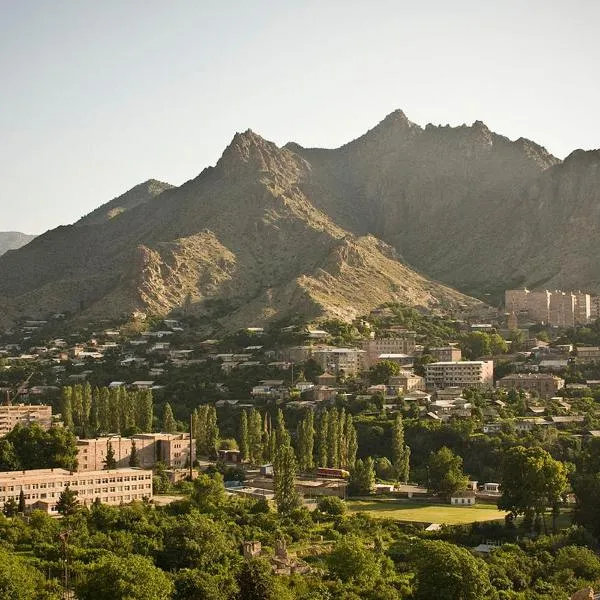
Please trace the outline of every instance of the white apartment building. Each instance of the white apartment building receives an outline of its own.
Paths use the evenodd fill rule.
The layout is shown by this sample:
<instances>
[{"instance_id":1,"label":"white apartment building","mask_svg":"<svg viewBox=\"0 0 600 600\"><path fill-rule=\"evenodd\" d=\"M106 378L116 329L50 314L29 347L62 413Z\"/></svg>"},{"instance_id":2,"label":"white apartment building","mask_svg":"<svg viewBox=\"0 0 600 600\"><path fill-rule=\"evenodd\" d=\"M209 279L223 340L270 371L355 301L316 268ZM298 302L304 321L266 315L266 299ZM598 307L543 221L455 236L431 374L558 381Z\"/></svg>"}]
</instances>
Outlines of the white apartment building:
<instances>
[{"instance_id":1,"label":"white apartment building","mask_svg":"<svg viewBox=\"0 0 600 600\"><path fill-rule=\"evenodd\" d=\"M57 468L22 471L0 472L0 510L4 508L4 504L11 498L18 502L22 490L23 492L27 509L40 509L50 514L57 514L56 505L62 491L67 487L76 492L79 503L88 506L98 499L105 504L116 505L146 498L151 499L153 495L152 482L152 471L138 468L93 471L82 473Z\"/></svg>"},{"instance_id":2,"label":"white apartment building","mask_svg":"<svg viewBox=\"0 0 600 600\"><path fill-rule=\"evenodd\" d=\"M493 361L464 361L460 362L448 361L443 361L431 363L425 366L426 376L425 375L427 389L442 389L448 387L491 387L493 384Z\"/></svg>"},{"instance_id":3,"label":"white apartment building","mask_svg":"<svg viewBox=\"0 0 600 600\"><path fill-rule=\"evenodd\" d=\"M19 404L17 405L0 406L0 436L8 434L17 424L28 425L35 423L39 424L42 428L47 429L52 425L52 409L50 405L31 405Z\"/></svg>"},{"instance_id":4,"label":"white apartment building","mask_svg":"<svg viewBox=\"0 0 600 600\"><path fill-rule=\"evenodd\" d=\"M565 292L560 290L550 291L532 291L525 289L505 290L505 306L508 313L521 317L559 327L572 327L577 324L584 325L594 318L594 297L580 291L574 292Z\"/></svg>"}]
</instances>

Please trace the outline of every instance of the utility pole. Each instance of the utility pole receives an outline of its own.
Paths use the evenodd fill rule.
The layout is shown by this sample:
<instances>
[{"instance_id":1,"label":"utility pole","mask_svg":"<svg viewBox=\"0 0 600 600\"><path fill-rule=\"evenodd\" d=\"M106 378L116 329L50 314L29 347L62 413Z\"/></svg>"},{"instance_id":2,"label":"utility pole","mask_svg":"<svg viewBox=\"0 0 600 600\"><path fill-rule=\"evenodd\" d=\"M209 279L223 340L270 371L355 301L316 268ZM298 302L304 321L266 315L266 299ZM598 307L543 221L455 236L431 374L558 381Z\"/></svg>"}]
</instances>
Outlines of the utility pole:
<instances>
[{"instance_id":1,"label":"utility pole","mask_svg":"<svg viewBox=\"0 0 600 600\"><path fill-rule=\"evenodd\" d=\"M190 424L189 431L190 429L189 440L189 471L190 481L193 481L193 413L190 413Z\"/></svg>"}]
</instances>

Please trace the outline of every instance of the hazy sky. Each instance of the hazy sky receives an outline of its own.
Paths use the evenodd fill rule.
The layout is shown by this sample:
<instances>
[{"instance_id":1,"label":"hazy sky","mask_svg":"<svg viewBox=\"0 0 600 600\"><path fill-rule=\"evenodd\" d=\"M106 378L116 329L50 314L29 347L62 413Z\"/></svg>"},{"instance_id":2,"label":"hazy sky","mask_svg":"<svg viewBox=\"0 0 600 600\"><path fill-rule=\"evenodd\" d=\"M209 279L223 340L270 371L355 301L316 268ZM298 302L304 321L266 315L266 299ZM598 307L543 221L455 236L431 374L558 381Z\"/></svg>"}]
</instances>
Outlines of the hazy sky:
<instances>
[{"instance_id":1,"label":"hazy sky","mask_svg":"<svg viewBox=\"0 0 600 600\"><path fill-rule=\"evenodd\" d=\"M562 158L575 148L600 148L599 1L591 0L404 1L400 0L257 0L218 2L203 0L0 0L0 230L18 230L33 233L73 221L149 177L180 184L216 162L235 132L250 128L281 145L291 140L310 146L336 147L365 132L398 107L414 122L459 125L481 119L493 130L513 138L528 136Z\"/></svg>"}]
</instances>

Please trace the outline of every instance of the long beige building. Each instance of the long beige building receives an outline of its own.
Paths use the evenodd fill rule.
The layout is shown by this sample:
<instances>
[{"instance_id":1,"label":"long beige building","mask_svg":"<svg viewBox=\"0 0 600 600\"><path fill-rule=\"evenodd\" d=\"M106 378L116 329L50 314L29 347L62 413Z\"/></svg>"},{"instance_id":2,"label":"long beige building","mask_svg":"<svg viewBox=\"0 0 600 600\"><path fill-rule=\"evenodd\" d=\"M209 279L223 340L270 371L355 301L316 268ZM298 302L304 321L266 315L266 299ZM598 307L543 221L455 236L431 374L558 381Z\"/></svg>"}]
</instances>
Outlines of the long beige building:
<instances>
[{"instance_id":1,"label":"long beige building","mask_svg":"<svg viewBox=\"0 0 600 600\"><path fill-rule=\"evenodd\" d=\"M517 373L508 375L498 380L497 386L507 389L512 389L521 390L529 392L535 392L541 397L547 398L555 396L558 391L564 387L565 383L564 379L554 375L541 373L525 374L519 374Z\"/></svg>"},{"instance_id":2,"label":"long beige building","mask_svg":"<svg viewBox=\"0 0 600 600\"><path fill-rule=\"evenodd\" d=\"M505 307L507 312L514 315L558 327L571 327L588 323L594 316L594 298L588 294L580 291L575 292L556 290L551 292L547 290L539 291L532 291L524 289L505 290Z\"/></svg>"},{"instance_id":3,"label":"long beige building","mask_svg":"<svg viewBox=\"0 0 600 600\"><path fill-rule=\"evenodd\" d=\"M153 494L152 481L152 471L138 468L126 468L111 470L90 471L85 473L75 472L56 468L24 471L0 472L0 510L4 508L5 503L11 499L18 501L22 490L23 492L27 509L41 509L50 514L57 514L56 505L63 490L67 487L76 492L79 503L88 506L97 499L104 504L117 505L143 499L152 499Z\"/></svg>"},{"instance_id":4,"label":"long beige building","mask_svg":"<svg viewBox=\"0 0 600 600\"><path fill-rule=\"evenodd\" d=\"M380 355L385 354L398 354L413 355L415 350L415 345L416 333L412 331L396 332L393 337L372 339L364 341L362 347L365 353L363 357L363 368L367 369L378 362Z\"/></svg>"},{"instance_id":5,"label":"long beige building","mask_svg":"<svg viewBox=\"0 0 600 600\"><path fill-rule=\"evenodd\" d=\"M491 387L493 384L493 361L443 361L431 363L425 366L427 389L442 389L448 387L460 387L464 388L471 387Z\"/></svg>"},{"instance_id":6,"label":"long beige building","mask_svg":"<svg viewBox=\"0 0 600 600\"><path fill-rule=\"evenodd\" d=\"M47 430L52 424L52 409L50 405L35 405L17 404L15 405L0 406L0 436L8 434L17 424L28 425L36 423Z\"/></svg>"},{"instance_id":7,"label":"long beige building","mask_svg":"<svg viewBox=\"0 0 600 600\"><path fill-rule=\"evenodd\" d=\"M195 459L195 439L190 443L189 434L181 433L174 434L160 433L145 433L127 437L115 436L87 439L77 439L78 471L92 471L104 469L109 444L112 448L117 467L129 467L134 442L140 467L151 468L158 462L164 463L167 467L180 468L189 465L190 451L192 463Z\"/></svg>"}]
</instances>

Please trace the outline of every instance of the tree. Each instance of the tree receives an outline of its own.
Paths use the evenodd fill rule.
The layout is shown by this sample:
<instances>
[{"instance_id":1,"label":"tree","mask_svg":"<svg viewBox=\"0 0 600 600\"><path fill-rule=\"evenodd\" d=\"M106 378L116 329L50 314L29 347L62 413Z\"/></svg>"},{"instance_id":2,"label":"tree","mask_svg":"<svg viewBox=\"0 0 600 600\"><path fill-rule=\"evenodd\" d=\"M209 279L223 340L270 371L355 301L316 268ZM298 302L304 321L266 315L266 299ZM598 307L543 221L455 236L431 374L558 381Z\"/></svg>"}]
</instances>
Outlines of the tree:
<instances>
[{"instance_id":1,"label":"tree","mask_svg":"<svg viewBox=\"0 0 600 600\"><path fill-rule=\"evenodd\" d=\"M237 600L279 600L278 592L271 566L264 559L256 558L245 560L237 576L237 583L239 590L237 596Z\"/></svg>"},{"instance_id":2,"label":"tree","mask_svg":"<svg viewBox=\"0 0 600 600\"><path fill-rule=\"evenodd\" d=\"M68 516L73 514L77 511L79 504L77 498L78 492L72 489L67 485L61 493L56 505L56 509L58 513L64 516Z\"/></svg>"},{"instance_id":3,"label":"tree","mask_svg":"<svg viewBox=\"0 0 600 600\"><path fill-rule=\"evenodd\" d=\"M23 489L20 490L18 505L18 512L21 513L25 513L26 509L26 506L25 497Z\"/></svg>"},{"instance_id":4,"label":"tree","mask_svg":"<svg viewBox=\"0 0 600 600\"><path fill-rule=\"evenodd\" d=\"M168 433L174 433L177 429L176 423L170 403L166 403L164 408L163 415L162 428L163 432Z\"/></svg>"},{"instance_id":5,"label":"tree","mask_svg":"<svg viewBox=\"0 0 600 600\"><path fill-rule=\"evenodd\" d=\"M78 598L82 600L164 600L171 597L173 586L167 574L155 566L148 558L135 554L124 557L118 557L110 552L88 566L85 576L80 580L76 580L75 589Z\"/></svg>"},{"instance_id":6,"label":"tree","mask_svg":"<svg viewBox=\"0 0 600 600\"><path fill-rule=\"evenodd\" d=\"M0 471L11 471L19 469L19 462L13 443L5 438L0 440Z\"/></svg>"},{"instance_id":7,"label":"tree","mask_svg":"<svg viewBox=\"0 0 600 600\"><path fill-rule=\"evenodd\" d=\"M153 429L153 424L154 414L153 416L154 403L152 391L147 389L142 391L139 401L140 411L139 409L138 425L139 429L144 432L151 432Z\"/></svg>"},{"instance_id":8,"label":"tree","mask_svg":"<svg viewBox=\"0 0 600 600\"><path fill-rule=\"evenodd\" d=\"M447 542L437 541L423 541L418 544L412 555L416 571L415 578L415 600L428 600L432 598L439 600L478 600L491 597L492 590L489 578L488 569L484 561L473 556L468 550Z\"/></svg>"},{"instance_id":9,"label":"tree","mask_svg":"<svg viewBox=\"0 0 600 600\"><path fill-rule=\"evenodd\" d=\"M109 388L105 387L101 387L99 392L98 399L98 425L99 431L106 433L110 431L110 395Z\"/></svg>"},{"instance_id":10,"label":"tree","mask_svg":"<svg viewBox=\"0 0 600 600\"><path fill-rule=\"evenodd\" d=\"M1 547L0 552L0 597L5 600L37 600L44 597L43 592L45 586L43 576L39 571L28 564L22 558Z\"/></svg>"},{"instance_id":11,"label":"tree","mask_svg":"<svg viewBox=\"0 0 600 600\"><path fill-rule=\"evenodd\" d=\"M364 543L360 538L354 537L348 537L339 541L327 559L328 568L332 575L345 583L352 581L358 582L364 585L374 582L381 574L381 565L376 554L369 548Z\"/></svg>"},{"instance_id":12,"label":"tree","mask_svg":"<svg viewBox=\"0 0 600 600\"><path fill-rule=\"evenodd\" d=\"M256 409L252 408L249 413L248 428L249 451L251 463L256 465L261 463L263 459L262 425L262 419L260 414Z\"/></svg>"},{"instance_id":13,"label":"tree","mask_svg":"<svg viewBox=\"0 0 600 600\"><path fill-rule=\"evenodd\" d=\"M74 425L73 421L72 402L72 389L69 385L62 388L61 399L61 414L64 426L72 430Z\"/></svg>"},{"instance_id":14,"label":"tree","mask_svg":"<svg viewBox=\"0 0 600 600\"><path fill-rule=\"evenodd\" d=\"M241 415L240 426L240 440L239 444L241 456L241 460L245 461L249 460L250 456L249 449L249 444L248 421L247 412L243 410Z\"/></svg>"},{"instance_id":15,"label":"tree","mask_svg":"<svg viewBox=\"0 0 600 600\"><path fill-rule=\"evenodd\" d=\"M393 465L396 473L396 477L399 481L406 482L408 481L410 466L410 449L405 442L403 421L401 416L397 415L394 423L392 435L392 445Z\"/></svg>"},{"instance_id":16,"label":"tree","mask_svg":"<svg viewBox=\"0 0 600 600\"><path fill-rule=\"evenodd\" d=\"M17 515L18 511L18 503L13 497L9 497L9 498L5 503L3 509L3 514L7 517L13 517Z\"/></svg>"},{"instance_id":17,"label":"tree","mask_svg":"<svg viewBox=\"0 0 600 600\"><path fill-rule=\"evenodd\" d=\"M526 448L522 446L516 446L508 449L505 453L502 462L500 480L502 495L498 501L499 508L510 512L513 517L524 514L529 525L533 523L535 517L542 517L548 507L558 507L567 485L566 467L563 463L553 459L547 451L539 447Z\"/></svg>"},{"instance_id":18,"label":"tree","mask_svg":"<svg viewBox=\"0 0 600 600\"><path fill-rule=\"evenodd\" d=\"M346 514L347 510L347 505L342 499L336 496L322 496L318 499L317 508L322 513L332 516L342 516Z\"/></svg>"},{"instance_id":19,"label":"tree","mask_svg":"<svg viewBox=\"0 0 600 600\"><path fill-rule=\"evenodd\" d=\"M106 455L103 461L104 469L109 470L117 468L117 464L114 450L110 441L107 444L107 450Z\"/></svg>"},{"instance_id":20,"label":"tree","mask_svg":"<svg viewBox=\"0 0 600 600\"><path fill-rule=\"evenodd\" d=\"M374 385L385 383L386 384L391 376L399 375L400 371L400 366L395 362L388 360L383 360L378 362L372 367L369 370L368 375L370 383Z\"/></svg>"},{"instance_id":21,"label":"tree","mask_svg":"<svg viewBox=\"0 0 600 600\"><path fill-rule=\"evenodd\" d=\"M468 482L468 478L464 475L462 466L463 462L462 458L454 454L448 447L444 447L430 455L427 466L428 476L428 488L435 494L440 495L448 499L454 493L465 488Z\"/></svg>"},{"instance_id":22,"label":"tree","mask_svg":"<svg viewBox=\"0 0 600 600\"><path fill-rule=\"evenodd\" d=\"M317 435L317 466L326 467L328 463L328 458L329 454L328 449L329 416L327 411L321 412Z\"/></svg>"},{"instance_id":23,"label":"tree","mask_svg":"<svg viewBox=\"0 0 600 600\"><path fill-rule=\"evenodd\" d=\"M300 506L300 499L296 490L295 484L296 474L296 459L292 448L289 442L278 447L275 453L275 459L273 463L274 485L274 493L277 506L278 512L282 514L288 514Z\"/></svg>"},{"instance_id":24,"label":"tree","mask_svg":"<svg viewBox=\"0 0 600 600\"><path fill-rule=\"evenodd\" d=\"M353 470L351 470L348 485L348 490L351 495L368 495L374 493L375 489L375 473L374 462L372 458L368 456L364 461L360 459L356 460L355 465Z\"/></svg>"},{"instance_id":25,"label":"tree","mask_svg":"<svg viewBox=\"0 0 600 600\"><path fill-rule=\"evenodd\" d=\"M120 426L121 422L120 415L121 410L120 401L119 388L113 387L109 389L108 408L108 419L109 431L116 434L120 433Z\"/></svg>"},{"instance_id":26,"label":"tree","mask_svg":"<svg viewBox=\"0 0 600 600\"><path fill-rule=\"evenodd\" d=\"M72 408L73 420L74 426L77 431L81 431L83 427L85 422L84 418L83 397L83 390L82 385L78 384L73 387L71 402L72 402Z\"/></svg>"},{"instance_id":27,"label":"tree","mask_svg":"<svg viewBox=\"0 0 600 600\"><path fill-rule=\"evenodd\" d=\"M198 569L182 569L175 575L175 593L172 600L229 600L236 597L237 588L233 576L229 573L225 573L214 575Z\"/></svg>"},{"instance_id":28,"label":"tree","mask_svg":"<svg viewBox=\"0 0 600 600\"><path fill-rule=\"evenodd\" d=\"M139 467L140 465L140 461L138 453L136 446L135 440L132 440L131 451L129 459L129 466L132 467ZM114 460L114 455L113 458Z\"/></svg>"},{"instance_id":29,"label":"tree","mask_svg":"<svg viewBox=\"0 0 600 600\"><path fill-rule=\"evenodd\" d=\"M337 468L340 466L339 459L339 416L337 410L335 409L329 411L327 439L327 465L333 468Z\"/></svg>"},{"instance_id":30,"label":"tree","mask_svg":"<svg viewBox=\"0 0 600 600\"><path fill-rule=\"evenodd\" d=\"M299 424L298 429L298 460L300 471L308 471L314 467L313 453L314 449L314 438L315 434L314 423L314 414L312 410L309 410Z\"/></svg>"},{"instance_id":31,"label":"tree","mask_svg":"<svg viewBox=\"0 0 600 600\"><path fill-rule=\"evenodd\" d=\"M341 466L351 469L354 467L356 460L356 456L358 449L358 442L356 429L353 423L353 418L351 414L346 414L346 440L348 449L347 450L347 460L346 464Z\"/></svg>"},{"instance_id":32,"label":"tree","mask_svg":"<svg viewBox=\"0 0 600 600\"><path fill-rule=\"evenodd\" d=\"M207 413L206 436L206 452L210 458L215 458L217 454L217 447L220 434L217 417L216 408L213 406L209 408Z\"/></svg>"},{"instance_id":33,"label":"tree","mask_svg":"<svg viewBox=\"0 0 600 600\"><path fill-rule=\"evenodd\" d=\"M191 496L191 500L196 506L205 511L211 511L223 503L225 496L225 491L223 477L220 473L216 473L212 476L205 474L200 474L194 481Z\"/></svg>"},{"instance_id":34,"label":"tree","mask_svg":"<svg viewBox=\"0 0 600 600\"><path fill-rule=\"evenodd\" d=\"M461 349L467 358L474 359L491 354L490 341L488 334L483 332L471 332L464 336L461 342Z\"/></svg>"}]
</instances>

